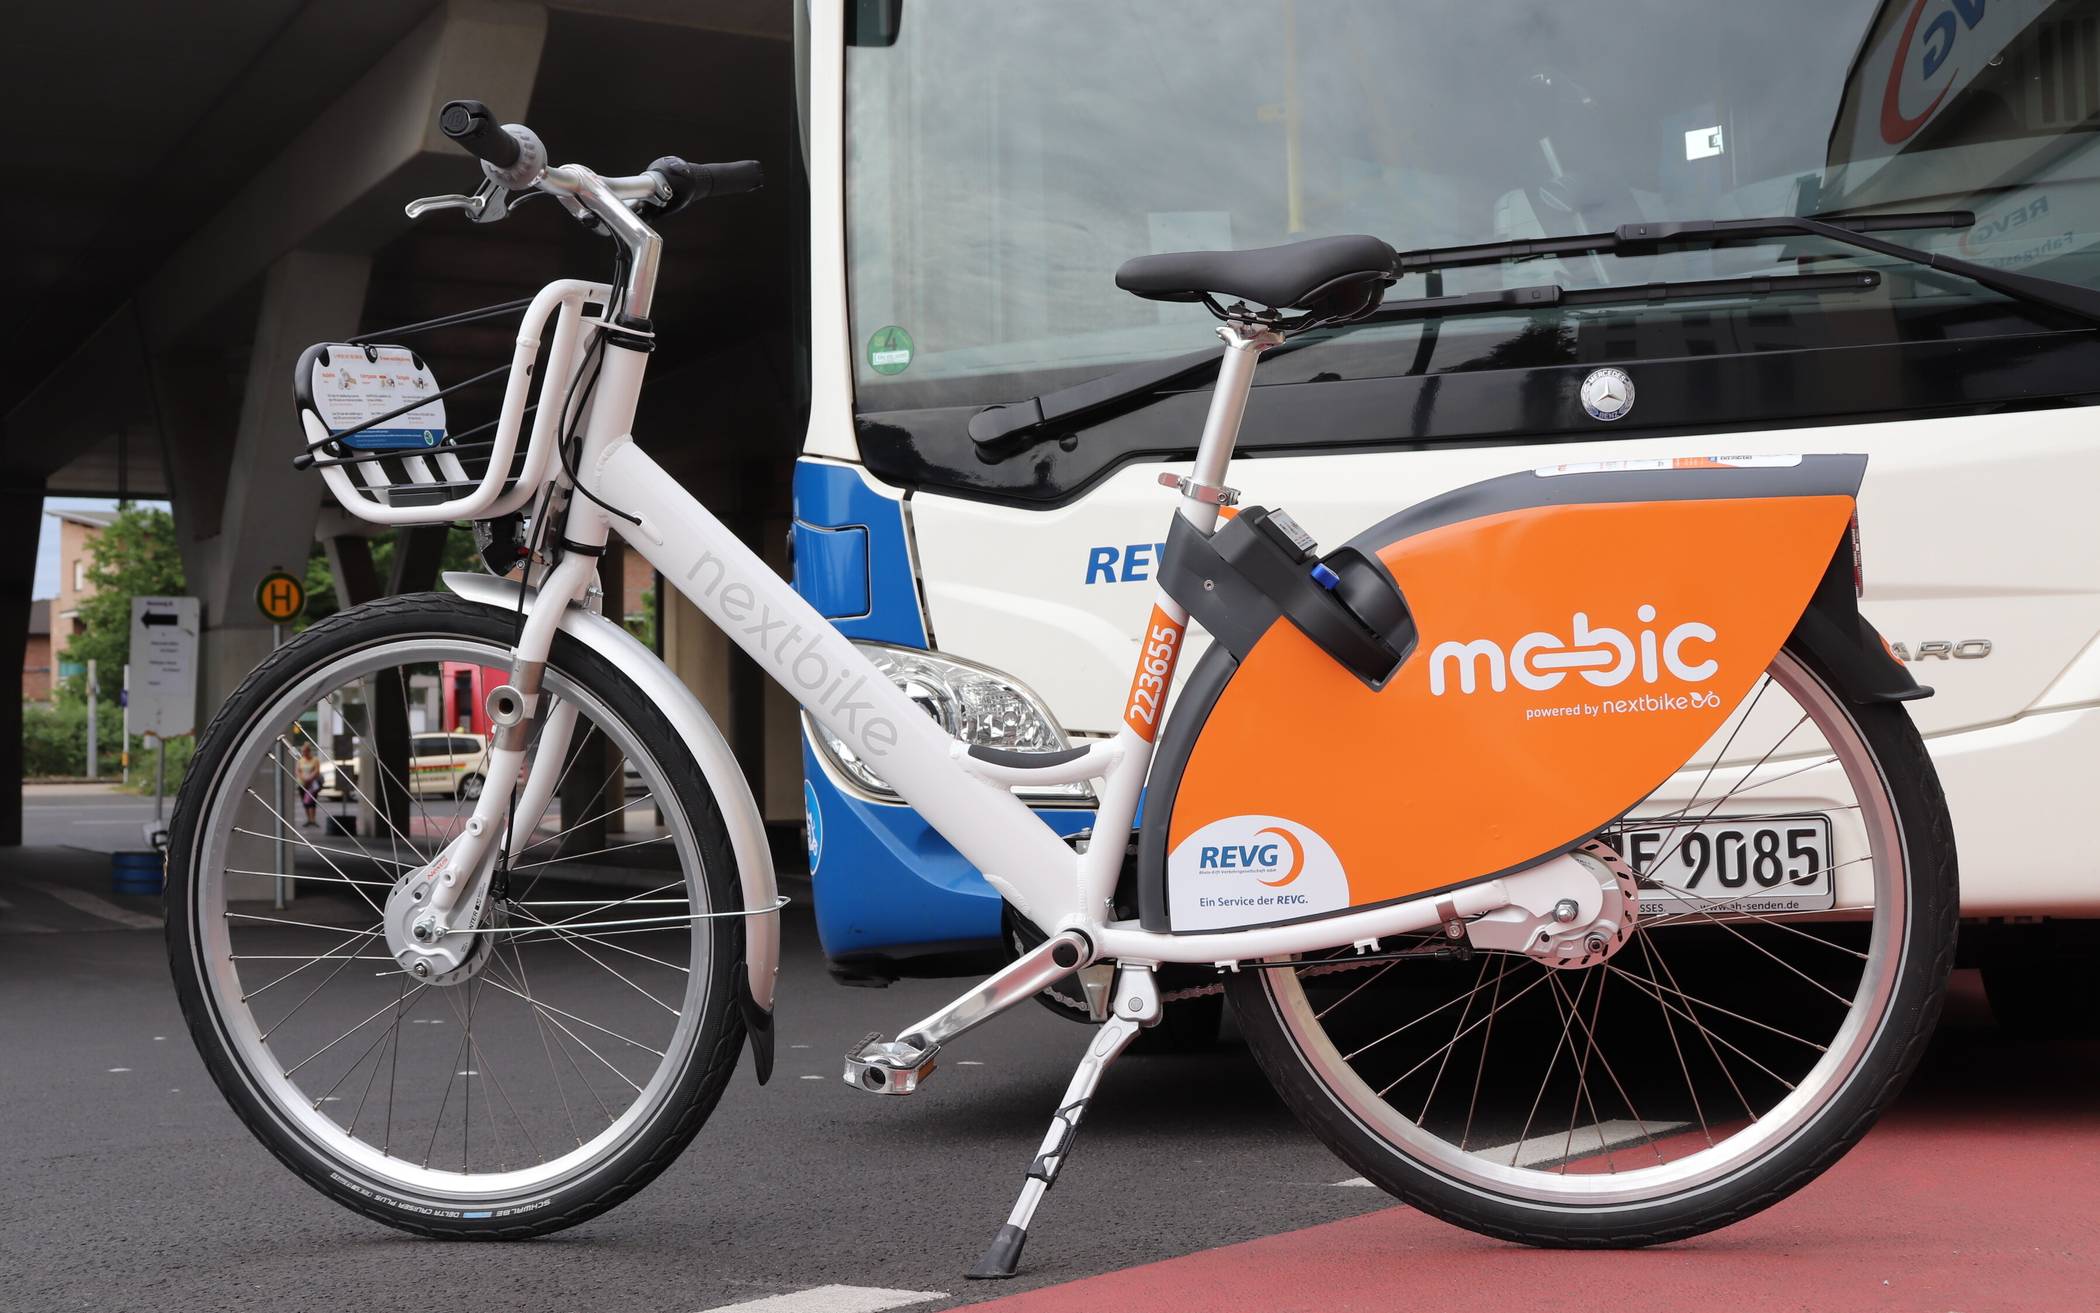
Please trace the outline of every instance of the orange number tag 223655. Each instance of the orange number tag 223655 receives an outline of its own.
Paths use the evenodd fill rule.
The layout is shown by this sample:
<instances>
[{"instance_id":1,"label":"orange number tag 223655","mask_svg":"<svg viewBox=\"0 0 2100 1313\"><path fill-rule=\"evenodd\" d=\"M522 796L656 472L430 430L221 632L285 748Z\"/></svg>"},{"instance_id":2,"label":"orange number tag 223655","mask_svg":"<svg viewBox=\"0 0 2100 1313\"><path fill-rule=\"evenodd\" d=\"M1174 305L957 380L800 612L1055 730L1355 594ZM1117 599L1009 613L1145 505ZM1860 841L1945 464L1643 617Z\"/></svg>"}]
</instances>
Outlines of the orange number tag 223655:
<instances>
[{"instance_id":1,"label":"orange number tag 223655","mask_svg":"<svg viewBox=\"0 0 2100 1313\"><path fill-rule=\"evenodd\" d=\"M1176 620L1155 604L1148 621L1126 703L1124 718L1126 725L1148 743L1154 741L1167 693L1180 652L1185 629L1185 622Z\"/></svg>"}]
</instances>

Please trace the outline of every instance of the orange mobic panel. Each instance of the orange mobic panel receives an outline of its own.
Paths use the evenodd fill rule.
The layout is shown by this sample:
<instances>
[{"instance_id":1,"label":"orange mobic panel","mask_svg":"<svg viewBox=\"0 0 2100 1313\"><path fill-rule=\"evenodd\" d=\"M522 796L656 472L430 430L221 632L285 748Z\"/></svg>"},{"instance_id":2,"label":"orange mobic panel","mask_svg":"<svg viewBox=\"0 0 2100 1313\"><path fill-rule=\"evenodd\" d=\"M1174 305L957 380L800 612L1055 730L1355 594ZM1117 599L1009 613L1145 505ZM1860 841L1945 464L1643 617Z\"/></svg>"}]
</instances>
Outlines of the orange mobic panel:
<instances>
[{"instance_id":1,"label":"orange mobic panel","mask_svg":"<svg viewBox=\"0 0 2100 1313\"><path fill-rule=\"evenodd\" d=\"M1325 559L1366 552L1388 573L1409 621L1389 672L1348 660L1289 604L1264 617L1260 600L1236 592L1233 616L1190 608L1220 638L1171 716L1149 787L1139 887L1148 926L1198 931L1291 921L1413 897L1499 875L1569 848L1606 827L1690 760L1736 708L1801 621L1845 547L1864 461L1855 457L1758 457L1606 467L1560 467L1477 484L1393 517Z\"/></svg>"}]
</instances>

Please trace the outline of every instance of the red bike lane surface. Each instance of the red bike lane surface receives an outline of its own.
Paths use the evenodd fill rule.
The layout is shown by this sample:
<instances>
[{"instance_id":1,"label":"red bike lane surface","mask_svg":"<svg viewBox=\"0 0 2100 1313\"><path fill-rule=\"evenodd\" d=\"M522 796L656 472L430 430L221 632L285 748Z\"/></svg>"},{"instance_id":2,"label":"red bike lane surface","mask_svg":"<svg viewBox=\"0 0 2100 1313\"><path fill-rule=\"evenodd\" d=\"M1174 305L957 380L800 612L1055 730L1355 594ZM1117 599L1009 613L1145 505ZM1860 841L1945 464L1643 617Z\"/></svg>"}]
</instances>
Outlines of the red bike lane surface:
<instances>
[{"instance_id":1,"label":"red bike lane surface","mask_svg":"<svg viewBox=\"0 0 2100 1313\"><path fill-rule=\"evenodd\" d=\"M2100 1044L2021 1045L1971 1032L1957 1045L1943 1045L1902 1102L1838 1165L1792 1197L1742 1224L1686 1242L1646 1250L1603 1252L1546 1251L1491 1241L1401 1207L1044 1288L974 1306L1003 1313L1086 1311L1318 1313L1422 1307L1449 1313L1527 1305L1633 1313L1734 1310L2069 1313L2100 1309Z\"/></svg>"}]
</instances>

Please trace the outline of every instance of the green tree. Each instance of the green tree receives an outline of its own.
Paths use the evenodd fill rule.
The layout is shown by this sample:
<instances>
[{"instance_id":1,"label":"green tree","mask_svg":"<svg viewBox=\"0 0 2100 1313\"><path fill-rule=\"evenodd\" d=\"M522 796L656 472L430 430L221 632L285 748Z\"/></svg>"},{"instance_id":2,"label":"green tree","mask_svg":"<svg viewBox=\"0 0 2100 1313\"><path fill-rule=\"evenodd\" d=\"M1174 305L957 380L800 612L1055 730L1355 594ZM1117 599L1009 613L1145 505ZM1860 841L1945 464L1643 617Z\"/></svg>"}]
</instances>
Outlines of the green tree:
<instances>
[{"instance_id":1,"label":"green tree","mask_svg":"<svg viewBox=\"0 0 2100 1313\"><path fill-rule=\"evenodd\" d=\"M101 697L113 703L122 685L122 672L128 657L133 596L175 596L184 593L185 583L173 519L168 511L123 503L113 521L92 541L87 579L94 592L78 604L82 631L71 639L65 652L70 661L96 661ZM85 698L85 674L63 681L62 696Z\"/></svg>"},{"instance_id":2,"label":"green tree","mask_svg":"<svg viewBox=\"0 0 2100 1313\"><path fill-rule=\"evenodd\" d=\"M657 643L657 632L659 623L656 591L653 587L642 591L633 611L622 617L627 630L645 646L654 650Z\"/></svg>"},{"instance_id":3,"label":"green tree","mask_svg":"<svg viewBox=\"0 0 2100 1313\"><path fill-rule=\"evenodd\" d=\"M306 608L294 627L302 631L343 609L324 547L317 541L311 548L304 570L307 593ZM481 572L471 526L454 525L448 533L441 557L440 574L452 571ZM382 587L390 575L397 544L397 534L386 534L370 540L374 571ZM437 589L444 591L441 578Z\"/></svg>"}]
</instances>

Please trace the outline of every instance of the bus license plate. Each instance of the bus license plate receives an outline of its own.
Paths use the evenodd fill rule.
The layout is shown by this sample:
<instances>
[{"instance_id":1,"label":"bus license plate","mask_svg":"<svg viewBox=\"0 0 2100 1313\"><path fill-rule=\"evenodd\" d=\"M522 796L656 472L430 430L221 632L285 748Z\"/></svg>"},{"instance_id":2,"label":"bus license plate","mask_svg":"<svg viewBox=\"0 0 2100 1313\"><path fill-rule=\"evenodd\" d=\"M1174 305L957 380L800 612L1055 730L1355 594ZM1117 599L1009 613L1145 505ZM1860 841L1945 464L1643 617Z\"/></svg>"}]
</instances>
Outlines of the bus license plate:
<instances>
[{"instance_id":1,"label":"bus license plate","mask_svg":"<svg viewBox=\"0 0 2100 1313\"><path fill-rule=\"evenodd\" d=\"M1718 819L1691 824L1631 819L1617 830L1617 845L1640 879L1640 914L1746 909L1761 912L1821 910L1834 905L1831 821L1822 814Z\"/></svg>"}]
</instances>

